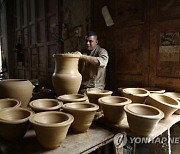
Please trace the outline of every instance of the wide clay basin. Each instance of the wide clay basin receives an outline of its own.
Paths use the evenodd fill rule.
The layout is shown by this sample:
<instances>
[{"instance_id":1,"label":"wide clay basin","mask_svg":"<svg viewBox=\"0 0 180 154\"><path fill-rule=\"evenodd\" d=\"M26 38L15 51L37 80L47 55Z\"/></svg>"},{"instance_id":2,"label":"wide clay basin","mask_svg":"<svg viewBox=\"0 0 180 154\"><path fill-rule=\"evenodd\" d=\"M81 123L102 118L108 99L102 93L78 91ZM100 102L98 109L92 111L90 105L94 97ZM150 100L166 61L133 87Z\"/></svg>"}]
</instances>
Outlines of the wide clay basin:
<instances>
[{"instance_id":1,"label":"wide clay basin","mask_svg":"<svg viewBox=\"0 0 180 154\"><path fill-rule=\"evenodd\" d=\"M170 116L176 111L179 109L180 109L180 102L177 100L164 94L157 94L153 93L155 94L150 94L147 99L146 102L146 104L152 105L152 106L156 107L164 112L164 118L168 118Z\"/></svg>"},{"instance_id":2,"label":"wide clay basin","mask_svg":"<svg viewBox=\"0 0 180 154\"><path fill-rule=\"evenodd\" d=\"M160 88L156 87L145 87L143 88L147 90L151 93L157 93L161 94L165 93L165 89Z\"/></svg>"},{"instance_id":3,"label":"wide clay basin","mask_svg":"<svg viewBox=\"0 0 180 154\"><path fill-rule=\"evenodd\" d=\"M64 94L66 95L61 95L57 97L59 98L56 98L64 103L79 102L88 102L88 100L87 96L86 96L82 94Z\"/></svg>"},{"instance_id":4,"label":"wide clay basin","mask_svg":"<svg viewBox=\"0 0 180 154\"><path fill-rule=\"evenodd\" d=\"M55 99L38 99L31 101L29 104L30 108L34 111L37 112L50 111L54 111L58 110L62 107L63 103L62 102Z\"/></svg>"},{"instance_id":5,"label":"wide clay basin","mask_svg":"<svg viewBox=\"0 0 180 154\"><path fill-rule=\"evenodd\" d=\"M23 137L27 131L28 127L29 129L30 122L29 124L29 119L32 115L33 113L27 109L17 107L15 108L11 108L5 109L0 111L0 134L5 140L14 141L23 138Z\"/></svg>"},{"instance_id":6,"label":"wide clay basin","mask_svg":"<svg viewBox=\"0 0 180 154\"><path fill-rule=\"evenodd\" d=\"M149 94L149 91L145 90L147 89L141 88L126 88L122 89L122 94L123 96L128 98L132 100L132 103L144 103L146 99Z\"/></svg>"},{"instance_id":7,"label":"wide clay basin","mask_svg":"<svg viewBox=\"0 0 180 154\"><path fill-rule=\"evenodd\" d=\"M168 96L178 100L180 103L180 92L165 92L164 94ZM180 109L175 112L176 114L180 114Z\"/></svg>"},{"instance_id":8,"label":"wide clay basin","mask_svg":"<svg viewBox=\"0 0 180 154\"><path fill-rule=\"evenodd\" d=\"M74 119L72 115L65 113L57 111L48 111L46 112L40 112L35 114L30 118L30 122L32 123L35 130L36 135L38 140L42 147L46 148L47 149L53 149L58 147L64 140L65 139L69 128Z\"/></svg>"},{"instance_id":9,"label":"wide clay basin","mask_svg":"<svg viewBox=\"0 0 180 154\"><path fill-rule=\"evenodd\" d=\"M124 97L116 96L107 96L103 97L100 97L98 101L101 107L104 114L104 118L108 121L113 124L120 124L123 119L125 115L124 108L124 106L131 103L132 101L129 99Z\"/></svg>"},{"instance_id":10,"label":"wide clay basin","mask_svg":"<svg viewBox=\"0 0 180 154\"><path fill-rule=\"evenodd\" d=\"M21 103L21 102L15 99L7 98L5 99L0 99L0 110L7 108L20 107Z\"/></svg>"},{"instance_id":11,"label":"wide clay basin","mask_svg":"<svg viewBox=\"0 0 180 154\"><path fill-rule=\"evenodd\" d=\"M86 132L89 128L91 125L97 110L99 109L99 106L95 104L82 102L77 102L73 103L67 103L63 105L63 111L64 111L73 115L74 117L74 121L71 126L71 128L74 132L81 133Z\"/></svg>"},{"instance_id":12,"label":"wide clay basin","mask_svg":"<svg viewBox=\"0 0 180 154\"><path fill-rule=\"evenodd\" d=\"M128 124L129 124L129 128L135 135L144 136L149 136L154 130L159 121L164 117L164 113L162 111L155 107L149 105L134 103L130 104L129 104L124 107L125 112L126 112Z\"/></svg>"}]
</instances>

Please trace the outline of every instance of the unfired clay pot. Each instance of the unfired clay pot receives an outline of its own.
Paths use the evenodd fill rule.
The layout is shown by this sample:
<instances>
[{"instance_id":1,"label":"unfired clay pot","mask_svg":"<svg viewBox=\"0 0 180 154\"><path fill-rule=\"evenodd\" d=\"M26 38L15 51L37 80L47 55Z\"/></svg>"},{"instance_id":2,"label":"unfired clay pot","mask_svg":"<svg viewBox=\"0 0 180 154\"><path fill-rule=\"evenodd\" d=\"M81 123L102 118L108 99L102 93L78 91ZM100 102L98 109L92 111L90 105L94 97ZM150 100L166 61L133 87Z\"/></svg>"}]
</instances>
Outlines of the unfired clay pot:
<instances>
[{"instance_id":1,"label":"unfired clay pot","mask_svg":"<svg viewBox=\"0 0 180 154\"><path fill-rule=\"evenodd\" d=\"M75 54L67 53L65 54L56 54L54 55L55 61L55 70L53 74L52 79L53 86L57 96L63 95L66 94L77 94L81 85L82 77L78 70L78 63L80 56L79 54Z\"/></svg>"},{"instance_id":2,"label":"unfired clay pot","mask_svg":"<svg viewBox=\"0 0 180 154\"><path fill-rule=\"evenodd\" d=\"M19 107L20 107L21 104L20 101L19 101L15 99L8 98L4 99L0 99L0 110L8 108Z\"/></svg>"},{"instance_id":3,"label":"unfired clay pot","mask_svg":"<svg viewBox=\"0 0 180 154\"><path fill-rule=\"evenodd\" d=\"M33 85L32 84L29 80L21 79L8 79L0 81L0 98L13 98L18 100L21 101L21 107L27 107L28 104L32 96L33 89Z\"/></svg>"},{"instance_id":4,"label":"unfired clay pot","mask_svg":"<svg viewBox=\"0 0 180 154\"><path fill-rule=\"evenodd\" d=\"M104 97L100 97L98 101L102 109L104 114L104 118L108 120L110 123L115 124L120 124L123 119L125 114L124 110L124 106L131 103L132 101L129 99L124 97L116 96L106 96Z\"/></svg>"},{"instance_id":5,"label":"unfired clay pot","mask_svg":"<svg viewBox=\"0 0 180 154\"><path fill-rule=\"evenodd\" d=\"M152 106L156 107L164 112L164 118L168 118L170 116L176 111L179 109L180 109L180 102L177 100L171 97L167 96L163 94L150 94L147 99L146 102L146 104L152 105Z\"/></svg>"},{"instance_id":6,"label":"unfired clay pot","mask_svg":"<svg viewBox=\"0 0 180 154\"><path fill-rule=\"evenodd\" d=\"M86 95L82 94L68 94L64 95L58 96L58 100L62 101L64 103L79 102L88 102L88 97Z\"/></svg>"},{"instance_id":7,"label":"unfired clay pot","mask_svg":"<svg viewBox=\"0 0 180 154\"><path fill-rule=\"evenodd\" d=\"M49 149L53 149L59 146L64 140L65 139L69 128L74 119L72 115L65 113L57 111L49 111L45 112L40 112L35 114L30 118L30 122L32 123L35 130L36 135L39 142L44 148Z\"/></svg>"},{"instance_id":8,"label":"unfired clay pot","mask_svg":"<svg viewBox=\"0 0 180 154\"><path fill-rule=\"evenodd\" d=\"M71 126L71 128L74 132L81 133L86 132L89 128L91 125L94 118L96 112L99 108L99 106L95 104L82 102L77 102L79 103L75 102L77 103L67 103L63 105L63 111L64 111L73 115L74 117L74 121Z\"/></svg>"},{"instance_id":9,"label":"unfired clay pot","mask_svg":"<svg viewBox=\"0 0 180 154\"><path fill-rule=\"evenodd\" d=\"M58 110L62 107L63 103L62 102L55 99L38 99L31 101L29 104L29 105L33 111L37 112L50 111L54 111Z\"/></svg>"},{"instance_id":10,"label":"unfired clay pot","mask_svg":"<svg viewBox=\"0 0 180 154\"><path fill-rule=\"evenodd\" d=\"M164 94L168 96L178 100L180 103L180 92L165 92ZM175 113L180 114L180 109L175 112Z\"/></svg>"},{"instance_id":11,"label":"unfired clay pot","mask_svg":"<svg viewBox=\"0 0 180 154\"><path fill-rule=\"evenodd\" d=\"M129 129L137 135L144 136L149 136L151 132L153 132L155 128L159 121L163 118L164 114L162 111L155 107L149 105L134 103L133 103L125 106L124 109L126 113L129 126Z\"/></svg>"},{"instance_id":12,"label":"unfired clay pot","mask_svg":"<svg viewBox=\"0 0 180 154\"><path fill-rule=\"evenodd\" d=\"M132 103L144 103L146 99L149 94L149 93L146 89L142 88L125 88L123 89L122 90L122 94L123 96L128 98L132 100Z\"/></svg>"},{"instance_id":13,"label":"unfired clay pot","mask_svg":"<svg viewBox=\"0 0 180 154\"><path fill-rule=\"evenodd\" d=\"M29 119L32 115L33 113L27 109L21 108L15 107L17 108L11 108L5 109L0 111L0 134L5 140L14 141L23 138L23 137L27 131L27 130L29 127Z\"/></svg>"},{"instance_id":14,"label":"unfired clay pot","mask_svg":"<svg viewBox=\"0 0 180 154\"><path fill-rule=\"evenodd\" d=\"M163 89L156 87L145 87L143 88L147 90L151 93L157 93L161 94L165 93L165 89Z\"/></svg>"}]
</instances>

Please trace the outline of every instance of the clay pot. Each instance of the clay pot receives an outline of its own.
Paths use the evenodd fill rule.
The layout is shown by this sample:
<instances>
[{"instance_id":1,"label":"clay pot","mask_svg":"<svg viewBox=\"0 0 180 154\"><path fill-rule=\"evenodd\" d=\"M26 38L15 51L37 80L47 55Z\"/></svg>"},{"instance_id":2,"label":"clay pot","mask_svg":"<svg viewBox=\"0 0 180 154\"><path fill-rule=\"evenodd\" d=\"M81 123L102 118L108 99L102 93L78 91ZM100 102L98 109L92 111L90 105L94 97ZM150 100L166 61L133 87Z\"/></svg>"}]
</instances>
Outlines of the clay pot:
<instances>
[{"instance_id":1,"label":"clay pot","mask_svg":"<svg viewBox=\"0 0 180 154\"><path fill-rule=\"evenodd\" d=\"M147 99L146 102L146 104L148 104L152 106L156 107L164 112L164 118L168 118L170 116L176 111L178 110L176 109L180 109L180 105L179 101L175 99L170 97L163 94L150 94Z\"/></svg>"},{"instance_id":2,"label":"clay pot","mask_svg":"<svg viewBox=\"0 0 180 154\"><path fill-rule=\"evenodd\" d=\"M0 99L0 110L7 108L20 107L21 104L20 101L19 101L15 99L7 98L5 99Z\"/></svg>"},{"instance_id":3,"label":"clay pot","mask_svg":"<svg viewBox=\"0 0 180 154\"><path fill-rule=\"evenodd\" d=\"M39 142L44 148L49 149L53 149L59 146L64 140L65 139L69 128L74 119L72 115L65 113L57 111L49 111L45 112L40 112L35 114L29 119L31 123L32 123L35 130L36 135Z\"/></svg>"},{"instance_id":4,"label":"clay pot","mask_svg":"<svg viewBox=\"0 0 180 154\"><path fill-rule=\"evenodd\" d=\"M180 103L180 93L176 92L165 92L164 94L168 96L178 100ZM176 111L175 112L175 113L180 114L180 109Z\"/></svg>"},{"instance_id":5,"label":"clay pot","mask_svg":"<svg viewBox=\"0 0 180 154\"><path fill-rule=\"evenodd\" d=\"M149 105L141 104L131 103L133 104L129 104L124 107L125 112L126 112L128 124L129 124L129 128L131 131L137 135L144 136L149 136L151 132L153 132L155 128L159 121L163 118L164 114L162 111L157 108L154 107Z\"/></svg>"},{"instance_id":6,"label":"clay pot","mask_svg":"<svg viewBox=\"0 0 180 154\"><path fill-rule=\"evenodd\" d=\"M55 111L59 110L62 106L63 104L62 102L55 99L36 99L38 100L34 100L29 103L29 105L33 111L37 112L50 111Z\"/></svg>"},{"instance_id":7,"label":"clay pot","mask_svg":"<svg viewBox=\"0 0 180 154\"><path fill-rule=\"evenodd\" d=\"M82 77L78 70L78 63L80 56L79 54L74 54L68 53L66 54L56 54L54 55L55 61L55 70L53 74L52 79L53 86L57 96L63 95L66 94L77 94L81 85Z\"/></svg>"},{"instance_id":8,"label":"clay pot","mask_svg":"<svg viewBox=\"0 0 180 154\"><path fill-rule=\"evenodd\" d=\"M13 98L18 100L21 101L21 107L26 108L32 96L33 89L33 85L32 84L29 80L21 79L6 79L8 80L4 80L0 81L0 98Z\"/></svg>"},{"instance_id":9,"label":"clay pot","mask_svg":"<svg viewBox=\"0 0 180 154\"><path fill-rule=\"evenodd\" d=\"M30 111L26 109L22 108L8 108L10 109L5 109L0 111L0 135L6 140L12 141L17 140L23 138L23 137L27 131L27 130L29 127L29 119L32 115L33 113Z\"/></svg>"},{"instance_id":10,"label":"clay pot","mask_svg":"<svg viewBox=\"0 0 180 154\"><path fill-rule=\"evenodd\" d=\"M64 95L58 96L58 100L62 101L64 103L79 102L88 102L88 97L82 94L66 94L68 95Z\"/></svg>"},{"instance_id":11,"label":"clay pot","mask_svg":"<svg viewBox=\"0 0 180 154\"><path fill-rule=\"evenodd\" d=\"M82 102L77 103L77 102L75 103L67 103L63 105L63 111L64 111L73 115L74 117L74 122L72 123L71 128L74 132L81 133L86 132L89 128L91 125L94 118L96 112L99 108L99 106L95 104Z\"/></svg>"},{"instance_id":12,"label":"clay pot","mask_svg":"<svg viewBox=\"0 0 180 154\"><path fill-rule=\"evenodd\" d=\"M157 93L161 94L165 93L165 89L163 89L156 87L145 87L143 88L147 90L151 93Z\"/></svg>"},{"instance_id":13,"label":"clay pot","mask_svg":"<svg viewBox=\"0 0 180 154\"><path fill-rule=\"evenodd\" d=\"M90 103L98 104L98 99L105 96L111 96L113 92L108 90L103 90L96 88L89 88L88 90L87 88L86 96L87 94Z\"/></svg>"},{"instance_id":14,"label":"clay pot","mask_svg":"<svg viewBox=\"0 0 180 154\"><path fill-rule=\"evenodd\" d=\"M124 110L124 106L131 103L132 101L129 99L124 97L116 96L108 96L100 98L99 99L98 101L102 109L104 114L104 118L108 120L110 123L115 124L120 124L123 119L125 114Z\"/></svg>"},{"instance_id":15,"label":"clay pot","mask_svg":"<svg viewBox=\"0 0 180 154\"><path fill-rule=\"evenodd\" d=\"M128 98L132 100L132 103L144 103L146 99L149 94L149 93L146 89L140 88L125 88L123 89L122 90L122 94L123 96Z\"/></svg>"}]
</instances>

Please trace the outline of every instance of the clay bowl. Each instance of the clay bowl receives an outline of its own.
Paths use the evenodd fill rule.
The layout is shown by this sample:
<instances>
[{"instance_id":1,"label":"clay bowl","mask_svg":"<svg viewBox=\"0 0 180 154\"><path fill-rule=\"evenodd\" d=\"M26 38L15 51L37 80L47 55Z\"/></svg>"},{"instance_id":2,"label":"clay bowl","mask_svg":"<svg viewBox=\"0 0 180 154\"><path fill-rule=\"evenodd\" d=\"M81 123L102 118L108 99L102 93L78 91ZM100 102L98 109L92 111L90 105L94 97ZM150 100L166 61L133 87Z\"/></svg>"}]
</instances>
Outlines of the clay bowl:
<instances>
[{"instance_id":1,"label":"clay bowl","mask_svg":"<svg viewBox=\"0 0 180 154\"><path fill-rule=\"evenodd\" d=\"M82 94L67 94L65 95L61 95L57 97L59 98L56 98L64 103L79 102L88 102L88 100L87 96L86 96Z\"/></svg>"},{"instance_id":2,"label":"clay bowl","mask_svg":"<svg viewBox=\"0 0 180 154\"><path fill-rule=\"evenodd\" d=\"M63 105L63 111L64 111L73 115L74 117L74 122L72 123L71 128L74 132L78 133L82 133L87 131L91 125L97 110L99 109L99 106L95 104L82 102L77 102L79 103L75 102L77 103L67 103Z\"/></svg>"},{"instance_id":3,"label":"clay bowl","mask_svg":"<svg viewBox=\"0 0 180 154\"><path fill-rule=\"evenodd\" d=\"M59 146L64 140L65 139L69 128L74 119L72 115L65 113L57 111L48 111L46 112L40 112L35 114L30 118L30 122L31 122L35 130L35 131L38 141L41 145L43 147L47 149L53 149Z\"/></svg>"},{"instance_id":4,"label":"clay bowl","mask_svg":"<svg viewBox=\"0 0 180 154\"><path fill-rule=\"evenodd\" d=\"M124 107L125 112L126 112L128 124L129 124L129 128L135 135L142 136L149 136L151 132L153 132L156 126L160 120L164 117L164 113L162 111L155 107L149 105L134 103L130 104L129 104Z\"/></svg>"},{"instance_id":5,"label":"clay bowl","mask_svg":"<svg viewBox=\"0 0 180 154\"><path fill-rule=\"evenodd\" d=\"M164 94L168 96L178 100L180 103L180 92L165 92ZM174 113L180 114L180 110L178 110Z\"/></svg>"},{"instance_id":6,"label":"clay bowl","mask_svg":"<svg viewBox=\"0 0 180 154\"><path fill-rule=\"evenodd\" d=\"M104 114L104 118L110 122L110 123L115 124L120 124L123 119L125 114L124 110L124 106L131 103L132 101L129 99L124 97L116 96L106 96L104 97L100 97L98 101L101 107Z\"/></svg>"},{"instance_id":7,"label":"clay bowl","mask_svg":"<svg viewBox=\"0 0 180 154\"><path fill-rule=\"evenodd\" d=\"M147 90L151 93L157 93L161 94L165 93L165 89L163 89L156 87L145 87L143 88Z\"/></svg>"},{"instance_id":8,"label":"clay bowl","mask_svg":"<svg viewBox=\"0 0 180 154\"><path fill-rule=\"evenodd\" d=\"M51 111L55 111L59 110L62 106L63 104L62 102L55 99L36 99L38 100L34 100L29 103L30 108L35 112Z\"/></svg>"},{"instance_id":9,"label":"clay bowl","mask_svg":"<svg viewBox=\"0 0 180 154\"><path fill-rule=\"evenodd\" d=\"M7 108L20 107L21 103L21 102L15 99L7 98L5 99L0 99L0 110Z\"/></svg>"},{"instance_id":10,"label":"clay bowl","mask_svg":"<svg viewBox=\"0 0 180 154\"><path fill-rule=\"evenodd\" d=\"M27 131L27 130L29 127L29 119L32 115L33 114L32 112L28 110L23 108L18 108L19 107L15 108L11 108L5 109L0 111L0 135L6 140L12 141L17 140L23 138L23 137Z\"/></svg>"},{"instance_id":11,"label":"clay bowl","mask_svg":"<svg viewBox=\"0 0 180 154\"><path fill-rule=\"evenodd\" d=\"M150 94L147 99L146 102L146 104L152 105L152 106L156 107L164 112L164 118L168 118L170 116L176 111L179 109L180 109L180 102L177 100L171 97L167 96L163 94Z\"/></svg>"},{"instance_id":12,"label":"clay bowl","mask_svg":"<svg viewBox=\"0 0 180 154\"><path fill-rule=\"evenodd\" d=\"M98 99L105 96L111 96L113 92L108 90L103 90L96 88L89 88L88 90L87 88L86 96L87 94L90 103L98 104Z\"/></svg>"},{"instance_id":13,"label":"clay bowl","mask_svg":"<svg viewBox=\"0 0 180 154\"><path fill-rule=\"evenodd\" d=\"M122 94L123 96L128 98L132 100L132 103L144 103L146 99L149 94L149 91L145 90L147 89L141 88L126 88L122 89Z\"/></svg>"}]
</instances>

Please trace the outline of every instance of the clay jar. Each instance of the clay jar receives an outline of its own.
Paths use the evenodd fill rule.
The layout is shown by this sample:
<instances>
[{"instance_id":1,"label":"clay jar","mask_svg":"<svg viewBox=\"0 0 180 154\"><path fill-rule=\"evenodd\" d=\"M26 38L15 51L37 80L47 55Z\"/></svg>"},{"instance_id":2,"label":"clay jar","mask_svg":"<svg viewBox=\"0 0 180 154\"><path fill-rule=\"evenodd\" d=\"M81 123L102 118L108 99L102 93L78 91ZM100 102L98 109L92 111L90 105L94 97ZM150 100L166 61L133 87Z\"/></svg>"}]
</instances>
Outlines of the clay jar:
<instances>
[{"instance_id":1,"label":"clay jar","mask_svg":"<svg viewBox=\"0 0 180 154\"><path fill-rule=\"evenodd\" d=\"M53 86L57 96L63 95L66 94L77 94L81 85L82 77L78 70L78 63L80 56L79 54L75 54L67 53L65 54L56 54L54 55L55 61L55 70L53 74L52 79Z\"/></svg>"},{"instance_id":2,"label":"clay jar","mask_svg":"<svg viewBox=\"0 0 180 154\"><path fill-rule=\"evenodd\" d=\"M133 103L125 106L124 109L126 113L129 126L129 128L131 131L131 132L135 133L135 135L145 136L149 136L154 130L159 121L163 118L164 114L162 111L157 108L154 107L149 105L134 103Z\"/></svg>"},{"instance_id":3,"label":"clay jar","mask_svg":"<svg viewBox=\"0 0 180 154\"><path fill-rule=\"evenodd\" d=\"M122 89L121 93L123 96L128 98L132 100L132 103L144 103L146 99L149 94L149 91L145 90L147 89L141 88L126 88Z\"/></svg>"},{"instance_id":4,"label":"clay jar","mask_svg":"<svg viewBox=\"0 0 180 154\"><path fill-rule=\"evenodd\" d=\"M161 94L165 93L165 89L163 89L156 87L145 87L144 89L148 90L150 93L157 93Z\"/></svg>"},{"instance_id":5,"label":"clay jar","mask_svg":"<svg viewBox=\"0 0 180 154\"><path fill-rule=\"evenodd\" d=\"M30 111L26 109L22 108L17 108L17 107L15 108L11 108L5 109L0 111L0 134L5 140L14 141L23 138L23 137L27 131L28 127L29 129L30 122L29 124L29 119L32 115L33 113Z\"/></svg>"},{"instance_id":6,"label":"clay jar","mask_svg":"<svg viewBox=\"0 0 180 154\"><path fill-rule=\"evenodd\" d=\"M155 94L150 94L147 99L146 102L146 104L153 106L163 111L164 113L164 118L168 118L170 116L176 111L179 109L180 109L180 102L177 100L171 97L167 96L163 94L157 94L153 93Z\"/></svg>"},{"instance_id":7,"label":"clay jar","mask_svg":"<svg viewBox=\"0 0 180 154\"><path fill-rule=\"evenodd\" d=\"M35 130L36 135L39 142L42 146L43 147L47 149L53 149L59 146L64 140L65 139L69 128L74 119L72 115L65 113L57 111L48 111L46 112L40 112L35 114L29 119L31 123L32 123Z\"/></svg>"},{"instance_id":8,"label":"clay jar","mask_svg":"<svg viewBox=\"0 0 180 154\"><path fill-rule=\"evenodd\" d=\"M26 108L32 96L33 89L33 85L32 84L29 80L21 79L6 79L8 80L4 80L0 81L0 98L13 98L19 100L21 103L21 107Z\"/></svg>"},{"instance_id":9,"label":"clay jar","mask_svg":"<svg viewBox=\"0 0 180 154\"><path fill-rule=\"evenodd\" d=\"M58 100L62 101L64 103L79 102L88 102L88 97L83 94L68 94L64 95L58 96Z\"/></svg>"},{"instance_id":10,"label":"clay jar","mask_svg":"<svg viewBox=\"0 0 180 154\"><path fill-rule=\"evenodd\" d=\"M9 108L20 107L21 104L20 101L19 101L15 99L7 98L5 99L0 99L0 110Z\"/></svg>"},{"instance_id":11,"label":"clay jar","mask_svg":"<svg viewBox=\"0 0 180 154\"><path fill-rule=\"evenodd\" d=\"M78 133L82 133L87 131L91 125L94 118L96 112L99 108L99 106L95 104L82 102L77 102L79 103L75 102L77 103L68 103L64 104L62 108L64 109L62 110L73 115L74 117L74 121L71 126L71 128L74 132Z\"/></svg>"},{"instance_id":12,"label":"clay jar","mask_svg":"<svg viewBox=\"0 0 180 154\"><path fill-rule=\"evenodd\" d=\"M99 99L98 101L102 109L104 114L104 118L108 120L110 123L115 124L120 124L123 119L125 115L124 108L124 106L131 103L132 101L129 99L124 97L116 96L108 96L100 98Z\"/></svg>"}]
</instances>

